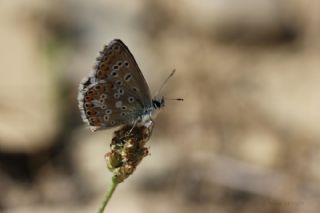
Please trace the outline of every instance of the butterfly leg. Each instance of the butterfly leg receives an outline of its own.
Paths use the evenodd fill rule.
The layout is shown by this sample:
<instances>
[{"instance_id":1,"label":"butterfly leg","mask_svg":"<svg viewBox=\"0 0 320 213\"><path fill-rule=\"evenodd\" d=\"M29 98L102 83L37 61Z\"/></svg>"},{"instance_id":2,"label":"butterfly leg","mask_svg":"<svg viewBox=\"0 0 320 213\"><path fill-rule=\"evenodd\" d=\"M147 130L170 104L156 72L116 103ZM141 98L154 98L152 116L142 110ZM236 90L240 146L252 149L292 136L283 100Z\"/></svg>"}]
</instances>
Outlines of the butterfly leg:
<instances>
[{"instance_id":1,"label":"butterfly leg","mask_svg":"<svg viewBox=\"0 0 320 213\"><path fill-rule=\"evenodd\" d=\"M128 137L136 126L138 122L139 119L136 119L133 123L133 124L130 130L126 132L126 134L122 137L125 138L123 137Z\"/></svg>"},{"instance_id":2,"label":"butterfly leg","mask_svg":"<svg viewBox=\"0 0 320 213\"><path fill-rule=\"evenodd\" d=\"M128 127L130 127L130 128L129 130L125 130L124 132L119 135L119 140L123 141L127 139L124 138L128 138L136 126L137 122L138 121L134 121L134 122L131 127L130 126L129 124Z\"/></svg>"}]
</instances>

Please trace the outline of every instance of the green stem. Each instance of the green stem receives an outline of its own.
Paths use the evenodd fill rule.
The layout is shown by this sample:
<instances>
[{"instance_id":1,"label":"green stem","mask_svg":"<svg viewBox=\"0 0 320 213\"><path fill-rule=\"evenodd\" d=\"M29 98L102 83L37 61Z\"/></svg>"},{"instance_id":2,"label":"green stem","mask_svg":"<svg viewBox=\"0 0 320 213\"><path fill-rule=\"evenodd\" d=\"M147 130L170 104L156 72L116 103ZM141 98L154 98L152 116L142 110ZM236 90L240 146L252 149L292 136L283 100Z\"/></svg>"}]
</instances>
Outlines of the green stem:
<instances>
[{"instance_id":1,"label":"green stem","mask_svg":"<svg viewBox=\"0 0 320 213\"><path fill-rule=\"evenodd\" d=\"M118 184L118 182L113 179L112 178L112 182L111 187L106 194L106 195L99 210L98 209L98 213L103 213L105 209L105 207L106 207L114 192Z\"/></svg>"}]
</instances>

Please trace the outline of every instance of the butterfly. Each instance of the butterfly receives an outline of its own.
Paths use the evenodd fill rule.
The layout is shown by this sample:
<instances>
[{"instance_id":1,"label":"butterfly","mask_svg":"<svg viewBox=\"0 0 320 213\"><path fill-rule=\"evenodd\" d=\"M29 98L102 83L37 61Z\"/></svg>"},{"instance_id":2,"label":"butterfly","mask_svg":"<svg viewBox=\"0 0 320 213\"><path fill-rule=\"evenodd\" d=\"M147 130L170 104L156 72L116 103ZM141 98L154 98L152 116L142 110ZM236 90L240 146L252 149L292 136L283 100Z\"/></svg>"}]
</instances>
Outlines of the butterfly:
<instances>
[{"instance_id":1,"label":"butterfly","mask_svg":"<svg viewBox=\"0 0 320 213\"><path fill-rule=\"evenodd\" d=\"M88 123L92 131L111 128L116 126L133 124L135 125L144 124L151 121L157 111L165 106L165 101L163 96L158 96L151 98L149 87L133 56L126 45L120 39L114 39L100 52L93 73L82 81L79 88L78 103L82 118L84 122ZM173 75L173 71L167 80Z\"/></svg>"}]
</instances>

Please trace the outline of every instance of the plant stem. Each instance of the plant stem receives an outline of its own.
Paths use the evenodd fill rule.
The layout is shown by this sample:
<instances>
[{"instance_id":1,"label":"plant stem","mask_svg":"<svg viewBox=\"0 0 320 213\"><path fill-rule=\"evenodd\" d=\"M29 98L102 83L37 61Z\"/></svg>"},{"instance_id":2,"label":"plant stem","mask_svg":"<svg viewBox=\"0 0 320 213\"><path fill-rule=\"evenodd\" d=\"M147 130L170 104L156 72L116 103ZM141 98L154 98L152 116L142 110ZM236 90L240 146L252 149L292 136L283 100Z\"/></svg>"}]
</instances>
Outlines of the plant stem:
<instances>
[{"instance_id":1,"label":"plant stem","mask_svg":"<svg viewBox=\"0 0 320 213\"><path fill-rule=\"evenodd\" d=\"M112 179L112 182L111 187L107 192L105 197L99 210L98 209L98 213L103 213L105 209L105 207L106 207L114 192L118 184L118 182L116 180Z\"/></svg>"}]
</instances>

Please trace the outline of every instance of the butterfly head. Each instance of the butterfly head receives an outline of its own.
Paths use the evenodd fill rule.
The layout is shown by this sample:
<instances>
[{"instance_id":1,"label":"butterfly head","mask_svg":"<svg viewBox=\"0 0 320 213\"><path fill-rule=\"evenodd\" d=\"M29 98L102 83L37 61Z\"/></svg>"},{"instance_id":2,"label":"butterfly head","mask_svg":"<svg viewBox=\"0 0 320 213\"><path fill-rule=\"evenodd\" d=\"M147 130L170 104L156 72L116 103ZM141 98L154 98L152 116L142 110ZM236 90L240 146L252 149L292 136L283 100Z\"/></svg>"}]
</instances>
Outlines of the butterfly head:
<instances>
[{"instance_id":1,"label":"butterfly head","mask_svg":"<svg viewBox=\"0 0 320 213\"><path fill-rule=\"evenodd\" d=\"M160 109L164 107L165 105L165 101L163 96L159 97L155 97L152 101L152 105L154 109Z\"/></svg>"}]
</instances>

